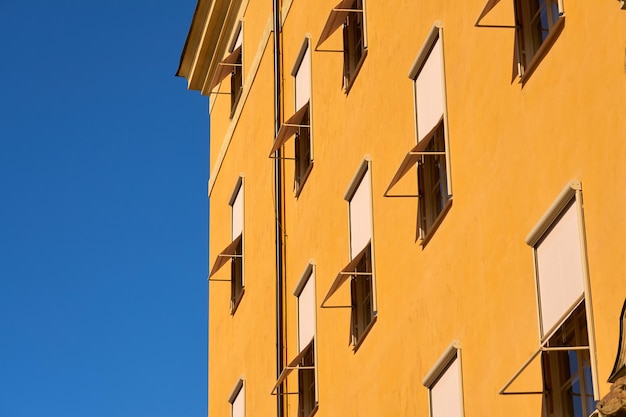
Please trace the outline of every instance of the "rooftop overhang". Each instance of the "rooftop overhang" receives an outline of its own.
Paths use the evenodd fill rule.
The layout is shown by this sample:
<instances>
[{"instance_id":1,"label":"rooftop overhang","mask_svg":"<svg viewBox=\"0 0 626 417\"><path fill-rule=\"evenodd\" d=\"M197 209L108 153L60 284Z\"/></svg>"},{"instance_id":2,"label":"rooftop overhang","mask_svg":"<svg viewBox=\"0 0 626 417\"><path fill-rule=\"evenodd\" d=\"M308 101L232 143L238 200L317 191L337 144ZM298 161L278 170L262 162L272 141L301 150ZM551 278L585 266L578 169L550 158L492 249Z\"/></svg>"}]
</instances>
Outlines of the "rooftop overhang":
<instances>
[{"instance_id":1,"label":"rooftop overhang","mask_svg":"<svg viewBox=\"0 0 626 417\"><path fill-rule=\"evenodd\" d=\"M218 64L227 50L229 38L236 23L237 13L241 0L198 0L187 37L185 42L176 76L184 77L188 83L188 89L200 91L204 96L209 94L210 82L218 68Z\"/></svg>"}]
</instances>

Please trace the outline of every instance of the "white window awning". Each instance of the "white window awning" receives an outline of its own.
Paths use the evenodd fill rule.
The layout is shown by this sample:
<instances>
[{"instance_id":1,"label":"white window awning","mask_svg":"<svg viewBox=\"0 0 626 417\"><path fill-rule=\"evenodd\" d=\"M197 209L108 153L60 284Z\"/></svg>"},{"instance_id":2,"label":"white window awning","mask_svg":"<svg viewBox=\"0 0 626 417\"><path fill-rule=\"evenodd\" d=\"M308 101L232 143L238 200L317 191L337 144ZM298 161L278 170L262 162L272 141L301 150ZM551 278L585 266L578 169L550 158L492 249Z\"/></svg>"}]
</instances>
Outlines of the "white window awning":
<instances>
[{"instance_id":1,"label":"white window awning","mask_svg":"<svg viewBox=\"0 0 626 417\"><path fill-rule=\"evenodd\" d=\"M349 13L362 13L363 9L354 9L355 0L344 0L332 9L326 22L316 46L316 50L324 42L340 27L341 27L346 20Z\"/></svg>"},{"instance_id":2,"label":"white window awning","mask_svg":"<svg viewBox=\"0 0 626 417\"><path fill-rule=\"evenodd\" d=\"M504 28L508 28L513 29L517 27L515 24L501 25L500 24L494 25L489 24L485 25L481 24L481 20L501 1L499 0L487 0L487 1L481 12L474 25L476 27Z\"/></svg>"},{"instance_id":3,"label":"white window awning","mask_svg":"<svg viewBox=\"0 0 626 417\"><path fill-rule=\"evenodd\" d=\"M315 366L301 366L299 365L302 360L312 347L315 340L311 340L303 350L283 369L276 382L271 392L272 395L277 395L277 391L278 387L282 384L293 370L298 369L315 369ZM282 394L288 394L287 392Z\"/></svg>"},{"instance_id":4,"label":"white window awning","mask_svg":"<svg viewBox=\"0 0 626 417\"><path fill-rule=\"evenodd\" d=\"M544 345L540 345L526 361L515 373L500 390L497 394L502 395L523 395L544 394L544 390L538 391L527 391L507 392L507 390L513 383L529 366L542 352L559 351L564 351L568 352L575 351L590 351L590 346L574 346L552 347L548 347Z\"/></svg>"},{"instance_id":5,"label":"white window awning","mask_svg":"<svg viewBox=\"0 0 626 417\"><path fill-rule=\"evenodd\" d=\"M389 193L394 186L408 173L423 155L444 155L447 153L443 151L425 151L426 148L430 143L434 136L434 132L438 128L439 122L434 128L407 153L387 188L384 194L385 197L390 197Z\"/></svg>"},{"instance_id":6,"label":"white window awning","mask_svg":"<svg viewBox=\"0 0 626 417\"><path fill-rule=\"evenodd\" d=\"M475 26L479 25L481 20L491 11L500 0L488 0L476 21Z\"/></svg>"},{"instance_id":7,"label":"white window awning","mask_svg":"<svg viewBox=\"0 0 626 417\"><path fill-rule=\"evenodd\" d=\"M241 63L237 62L242 49L242 47L238 46L223 60L219 63L217 69L210 86L209 90L213 90L222 80L232 73L234 67L241 66Z\"/></svg>"},{"instance_id":8,"label":"white window awning","mask_svg":"<svg viewBox=\"0 0 626 417\"><path fill-rule=\"evenodd\" d=\"M337 275L324 299L321 304L323 306L326 301L347 281L350 276L363 275L372 275L372 272L367 272L359 273L355 272L355 269L370 248L371 241L369 242Z\"/></svg>"},{"instance_id":9,"label":"white window awning","mask_svg":"<svg viewBox=\"0 0 626 417\"><path fill-rule=\"evenodd\" d=\"M230 260L235 257L242 256L236 254L236 250L242 239L242 235L241 234L222 251L218 254L209 275L209 279Z\"/></svg>"},{"instance_id":10,"label":"white window awning","mask_svg":"<svg viewBox=\"0 0 626 417\"><path fill-rule=\"evenodd\" d=\"M309 109L309 101L298 110L298 111L282 124L280 128L269 155L270 159L278 149L280 149L287 140L296 134L299 129L305 127L310 127L310 124L303 124L305 117L308 113Z\"/></svg>"}]
</instances>

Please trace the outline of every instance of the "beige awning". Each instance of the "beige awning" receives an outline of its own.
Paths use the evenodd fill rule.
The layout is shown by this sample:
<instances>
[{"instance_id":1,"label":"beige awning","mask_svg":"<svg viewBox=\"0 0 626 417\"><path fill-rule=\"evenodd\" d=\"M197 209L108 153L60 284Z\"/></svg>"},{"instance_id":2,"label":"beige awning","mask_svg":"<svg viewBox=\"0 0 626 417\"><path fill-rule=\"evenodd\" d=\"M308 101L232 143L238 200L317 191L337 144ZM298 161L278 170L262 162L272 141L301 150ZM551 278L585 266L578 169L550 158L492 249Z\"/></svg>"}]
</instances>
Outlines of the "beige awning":
<instances>
[{"instance_id":1,"label":"beige awning","mask_svg":"<svg viewBox=\"0 0 626 417\"><path fill-rule=\"evenodd\" d=\"M491 11L500 0L488 0L478 18L476 21L475 26L479 25L481 20Z\"/></svg>"},{"instance_id":2,"label":"beige awning","mask_svg":"<svg viewBox=\"0 0 626 417\"><path fill-rule=\"evenodd\" d=\"M440 152L426 152L424 151L434 136L434 131L438 128L439 124L438 122L433 129L407 153L384 193L385 197L391 189L407 174L423 155L432 154L437 154Z\"/></svg>"},{"instance_id":3,"label":"beige awning","mask_svg":"<svg viewBox=\"0 0 626 417\"><path fill-rule=\"evenodd\" d=\"M275 152L290 138L295 135L299 128L310 126L307 124L303 124L305 117L308 113L309 107L309 101L298 110L298 111L281 125L275 141L269 155L271 158Z\"/></svg>"},{"instance_id":4,"label":"beige awning","mask_svg":"<svg viewBox=\"0 0 626 417\"><path fill-rule=\"evenodd\" d=\"M407 153L404 158L394 176L383 195L387 195L394 185L396 185L411 169L417 162L422 155L417 154L417 151L420 146L421 142L420 142Z\"/></svg>"},{"instance_id":5,"label":"beige awning","mask_svg":"<svg viewBox=\"0 0 626 417\"><path fill-rule=\"evenodd\" d=\"M370 248L370 243L368 243L338 274L332 284L329 290L321 304L323 305L346 281L350 276L354 275L354 271L356 267L365 255Z\"/></svg>"},{"instance_id":6,"label":"beige awning","mask_svg":"<svg viewBox=\"0 0 626 417\"><path fill-rule=\"evenodd\" d=\"M276 382L270 394L275 394L278 386L280 386L293 370L300 368L305 369L309 369L308 367L304 367L298 366L304 356L306 355L314 342L312 339L303 350L283 369ZM312 370L315 367L311 367Z\"/></svg>"},{"instance_id":7,"label":"beige awning","mask_svg":"<svg viewBox=\"0 0 626 417\"><path fill-rule=\"evenodd\" d=\"M488 14L489 14L494 7L501 1L499 0L487 0L487 1L481 12L474 25L476 27L504 28L513 29L518 28L515 22L507 24L481 24L481 20Z\"/></svg>"},{"instance_id":8,"label":"beige awning","mask_svg":"<svg viewBox=\"0 0 626 417\"><path fill-rule=\"evenodd\" d=\"M237 256L236 253L237 247L241 241L242 236L241 234L232 242L221 252L217 256L209 275L209 279L212 276L228 262L228 261Z\"/></svg>"},{"instance_id":9,"label":"beige awning","mask_svg":"<svg viewBox=\"0 0 626 417\"><path fill-rule=\"evenodd\" d=\"M540 345L534 352L501 389L498 393L500 395L516 395L545 394L545 390L509 392L506 391L513 383L531 364L542 352L558 351L567 352L590 350L590 346L565 346L551 347ZM594 384L594 392L597 393L596 388L597 388Z\"/></svg>"},{"instance_id":10,"label":"beige awning","mask_svg":"<svg viewBox=\"0 0 626 417\"><path fill-rule=\"evenodd\" d=\"M217 85L233 71L233 67L241 65L240 63L237 63L242 48L239 46L223 60L219 63L215 74L209 90L213 90Z\"/></svg>"},{"instance_id":11,"label":"beige awning","mask_svg":"<svg viewBox=\"0 0 626 417\"><path fill-rule=\"evenodd\" d=\"M316 48L317 48L333 34L337 29L343 25L349 13L362 12L362 9L353 9L355 0L342 0L336 7L332 9L320 36Z\"/></svg>"}]
</instances>

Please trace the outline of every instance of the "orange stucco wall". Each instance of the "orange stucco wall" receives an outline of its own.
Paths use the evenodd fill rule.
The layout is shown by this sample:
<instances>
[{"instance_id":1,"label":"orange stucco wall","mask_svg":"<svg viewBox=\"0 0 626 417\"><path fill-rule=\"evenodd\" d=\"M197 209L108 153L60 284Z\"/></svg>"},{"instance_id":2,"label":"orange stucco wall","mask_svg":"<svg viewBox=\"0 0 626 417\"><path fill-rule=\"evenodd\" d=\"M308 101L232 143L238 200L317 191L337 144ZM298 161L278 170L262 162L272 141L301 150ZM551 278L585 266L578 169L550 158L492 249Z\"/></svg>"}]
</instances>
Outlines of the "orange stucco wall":
<instances>
[{"instance_id":1,"label":"orange stucco wall","mask_svg":"<svg viewBox=\"0 0 626 417\"><path fill-rule=\"evenodd\" d=\"M284 221L286 288L286 361L297 355L297 309L293 289L310 259L316 264L318 416L373 416L428 415L427 389L420 382L454 339L461 342L465 416L499 415L540 416L541 396L500 396L497 392L539 345L532 249L523 240L572 178L583 183L584 212L600 394L605 394L617 347L620 311L626 295L625 195L626 173L626 75L625 70L626 14L617 1L564 0L565 27L525 84L510 79L514 49L514 30L473 26L485 2L440 0L382 2L366 0L368 55L348 95L342 89L341 30L312 53L312 87L311 110L314 164L302 191L297 198L293 191L293 161L284 161ZM211 281L209 299L209 416L230 416L228 397L239 377L245 379L247 415L275 416L276 400L270 393L276 379L275 348L274 161L267 157L274 139L273 88L273 35L270 31L271 1L250 0L231 10L244 26L244 94L234 118L230 119L230 96L223 94L211 95L210 264L230 240L230 196L240 173L244 176L244 240L245 295L234 315L229 310L230 284ZM435 21L443 25L445 72L453 205L426 245L416 241L417 199L382 196L406 152L416 143L413 85L407 74ZM364 156L372 157L373 238L378 317L372 329L356 352L349 344L350 311L346 308L320 308L320 303L338 272L349 260L348 205L343 196ZM294 112L294 81L290 72L306 35L314 47L335 0L295 1L283 5L282 54L282 121ZM485 18L485 24L513 24L512 2L504 0ZM519 388L541 389L541 374L536 363L521 375ZM344 285L332 299L333 306L349 303L349 288ZM288 416L297 416L297 395L286 396ZM297 390L297 377L288 378L288 392ZM411 191L410 174L397 188ZM293 138L284 145L287 156L293 155ZM218 91L228 93L230 83L227 77ZM229 278L227 266L215 278ZM223 28L229 39L234 27Z\"/></svg>"}]
</instances>

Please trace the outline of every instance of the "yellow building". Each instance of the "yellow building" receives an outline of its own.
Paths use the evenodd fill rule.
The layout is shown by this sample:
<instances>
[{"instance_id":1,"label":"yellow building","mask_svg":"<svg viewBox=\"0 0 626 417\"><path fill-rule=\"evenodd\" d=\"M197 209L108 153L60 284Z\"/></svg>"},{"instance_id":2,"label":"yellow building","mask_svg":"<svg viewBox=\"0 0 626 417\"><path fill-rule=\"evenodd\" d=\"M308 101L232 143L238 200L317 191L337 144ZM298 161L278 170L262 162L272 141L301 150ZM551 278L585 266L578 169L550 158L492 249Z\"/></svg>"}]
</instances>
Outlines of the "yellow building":
<instances>
[{"instance_id":1,"label":"yellow building","mask_svg":"<svg viewBox=\"0 0 626 417\"><path fill-rule=\"evenodd\" d=\"M372 0L198 0L177 75L187 78L189 88L209 97L210 113L209 394L208 416L434 416L590 416L614 378L625 373L625 352L615 360L624 330L620 326L626 292L626 9L620 0L429 0L392 2Z\"/></svg>"}]
</instances>

